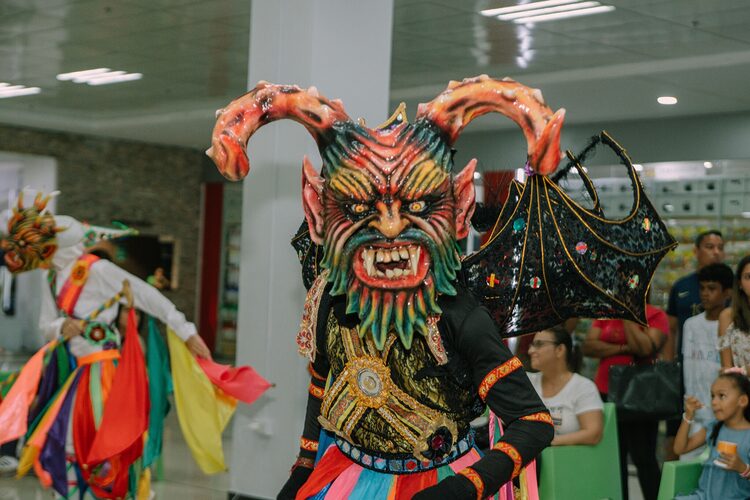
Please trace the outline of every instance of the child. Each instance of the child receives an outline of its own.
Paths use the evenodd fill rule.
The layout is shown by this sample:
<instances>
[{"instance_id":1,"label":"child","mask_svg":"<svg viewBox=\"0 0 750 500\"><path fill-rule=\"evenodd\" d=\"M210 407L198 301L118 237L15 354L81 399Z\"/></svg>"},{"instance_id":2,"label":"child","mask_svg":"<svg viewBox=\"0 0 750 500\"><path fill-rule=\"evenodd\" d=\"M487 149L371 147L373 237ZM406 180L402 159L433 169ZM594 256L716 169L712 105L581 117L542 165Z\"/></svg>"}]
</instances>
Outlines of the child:
<instances>
[{"instance_id":1,"label":"child","mask_svg":"<svg viewBox=\"0 0 750 500\"><path fill-rule=\"evenodd\" d=\"M675 454L683 454L699 447L705 442L710 448L710 456L703 466L698 489L689 495L675 497L678 500L706 500L710 499L737 500L750 498L750 380L737 370L731 369L726 371L716 379L711 388L711 406L716 419L688 438L688 431L697 410L704 406L695 396L687 396L682 422L675 437L674 450ZM719 447L726 447L728 442L736 451L719 451Z\"/></svg>"},{"instance_id":2,"label":"child","mask_svg":"<svg viewBox=\"0 0 750 500\"><path fill-rule=\"evenodd\" d=\"M704 312L687 319L684 324L682 350L685 393L693 395L700 401L709 401L711 385L720 369L721 363L717 348L718 336L718 319L730 296L734 280L732 268L724 264L710 264L700 269L697 274L699 285L699 296ZM695 412L695 424L691 430L691 434L697 430L698 425L705 427L713 418L709 408L703 407Z\"/></svg>"}]
</instances>

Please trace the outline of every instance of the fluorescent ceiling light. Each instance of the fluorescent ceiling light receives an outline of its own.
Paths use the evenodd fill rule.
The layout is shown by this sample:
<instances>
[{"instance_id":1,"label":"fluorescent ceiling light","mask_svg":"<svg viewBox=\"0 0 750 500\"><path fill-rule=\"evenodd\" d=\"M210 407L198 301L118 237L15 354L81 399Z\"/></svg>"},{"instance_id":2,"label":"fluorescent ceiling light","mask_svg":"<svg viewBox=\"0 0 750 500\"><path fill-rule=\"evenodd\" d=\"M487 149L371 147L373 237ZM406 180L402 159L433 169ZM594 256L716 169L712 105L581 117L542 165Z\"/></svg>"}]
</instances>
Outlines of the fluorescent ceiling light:
<instances>
[{"instance_id":1,"label":"fluorescent ceiling light","mask_svg":"<svg viewBox=\"0 0 750 500\"><path fill-rule=\"evenodd\" d=\"M126 71L110 71L87 76L82 76L74 78L73 81L75 83L89 83L95 81L99 79L105 79L110 77L119 76L126 74Z\"/></svg>"},{"instance_id":2,"label":"fluorescent ceiling light","mask_svg":"<svg viewBox=\"0 0 750 500\"><path fill-rule=\"evenodd\" d=\"M87 81L88 85L92 85L94 86L138 80L141 79L143 75L140 73L128 73L130 74L117 75L109 77L101 78L97 78L93 80Z\"/></svg>"},{"instance_id":3,"label":"fluorescent ceiling light","mask_svg":"<svg viewBox=\"0 0 750 500\"><path fill-rule=\"evenodd\" d=\"M676 97L670 96L662 96L657 98L657 102L660 104L665 105L673 105L677 103L678 101Z\"/></svg>"},{"instance_id":4,"label":"fluorescent ceiling light","mask_svg":"<svg viewBox=\"0 0 750 500\"><path fill-rule=\"evenodd\" d=\"M533 15L534 11L530 12L528 17L524 17L512 20L514 23L521 24L531 24L535 23L584 16L601 13L609 12L615 10L615 6L603 5L594 7L555 13L538 15L538 16Z\"/></svg>"},{"instance_id":5,"label":"fluorescent ceiling light","mask_svg":"<svg viewBox=\"0 0 750 500\"><path fill-rule=\"evenodd\" d=\"M117 70L112 70L108 68L98 68L94 69L65 73L57 75L57 79L63 81L71 81L74 83L85 83L89 85L102 85L137 80L141 79L144 76L140 73L129 73L125 71Z\"/></svg>"},{"instance_id":6,"label":"fluorescent ceiling light","mask_svg":"<svg viewBox=\"0 0 750 500\"><path fill-rule=\"evenodd\" d=\"M713 163L711 162L707 161L703 164L706 169L711 169L713 167Z\"/></svg>"},{"instance_id":7,"label":"fluorescent ceiling light","mask_svg":"<svg viewBox=\"0 0 750 500\"><path fill-rule=\"evenodd\" d=\"M21 96L39 94L42 90L38 87L30 87L14 88L19 86L13 86L13 88L7 87L0 88L0 99Z\"/></svg>"},{"instance_id":8,"label":"fluorescent ceiling light","mask_svg":"<svg viewBox=\"0 0 750 500\"><path fill-rule=\"evenodd\" d=\"M61 81L66 81L73 80L77 78L81 78L93 76L100 74L109 72L111 70L108 68L97 68L95 69L85 70L67 73L58 74L56 78Z\"/></svg>"},{"instance_id":9,"label":"fluorescent ceiling light","mask_svg":"<svg viewBox=\"0 0 750 500\"><path fill-rule=\"evenodd\" d=\"M483 10L479 12L485 16L492 17L510 13L524 11L573 3L580 0L546 0L544 1L534 2L525 4L507 7Z\"/></svg>"},{"instance_id":10,"label":"fluorescent ceiling light","mask_svg":"<svg viewBox=\"0 0 750 500\"><path fill-rule=\"evenodd\" d=\"M581 2L532 10L528 12L528 10L519 12L501 15L496 16L501 20L508 21L526 17L559 12L564 12L600 6L601 4L596 1L588 1L584 2Z\"/></svg>"}]
</instances>

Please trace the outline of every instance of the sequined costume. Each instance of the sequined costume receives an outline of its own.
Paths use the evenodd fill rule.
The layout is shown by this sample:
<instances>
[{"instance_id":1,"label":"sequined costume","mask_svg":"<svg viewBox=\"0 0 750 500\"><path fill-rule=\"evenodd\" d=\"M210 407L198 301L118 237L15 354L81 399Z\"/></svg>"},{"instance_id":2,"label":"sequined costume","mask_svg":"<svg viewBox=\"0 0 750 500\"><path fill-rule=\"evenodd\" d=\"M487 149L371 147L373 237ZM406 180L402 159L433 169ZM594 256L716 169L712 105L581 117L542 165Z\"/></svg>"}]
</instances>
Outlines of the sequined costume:
<instances>
[{"instance_id":1,"label":"sequined costume","mask_svg":"<svg viewBox=\"0 0 750 500\"><path fill-rule=\"evenodd\" d=\"M248 174L250 164L245 152L247 140L261 126L284 117L302 123L317 142L324 163L319 174L305 157L303 165L303 205L307 223L292 241L301 260L308 293L297 342L300 352L310 360L310 381L306 420L297 460L279 498L485 498L519 474L553 438L552 419L501 338L541 329L572 317L607 313L644 322L645 293L656 264L674 242L633 179L637 197L633 215L616 230L597 207L591 213L574 203L550 177L560 162L559 137L565 110L554 112L545 105L540 92L513 81L480 77L454 82L432 102L420 105L414 124L408 122L403 105L385 124L373 129L349 119L341 102L323 97L315 89L262 83L218 112L209 154L226 177L237 180ZM474 160L453 176L453 143L472 119L489 112L502 113L518 123L528 142L527 183L515 186L491 233L490 242L475 254L461 258L457 242L467 236L474 208ZM506 431L483 458L474 448L469 423L488 406L501 420ZM644 216L649 222L649 238L636 240L625 233L643 222ZM575 250L578 243L586 243L591 251L585 258Z\"/></svg>"}]
</instances>

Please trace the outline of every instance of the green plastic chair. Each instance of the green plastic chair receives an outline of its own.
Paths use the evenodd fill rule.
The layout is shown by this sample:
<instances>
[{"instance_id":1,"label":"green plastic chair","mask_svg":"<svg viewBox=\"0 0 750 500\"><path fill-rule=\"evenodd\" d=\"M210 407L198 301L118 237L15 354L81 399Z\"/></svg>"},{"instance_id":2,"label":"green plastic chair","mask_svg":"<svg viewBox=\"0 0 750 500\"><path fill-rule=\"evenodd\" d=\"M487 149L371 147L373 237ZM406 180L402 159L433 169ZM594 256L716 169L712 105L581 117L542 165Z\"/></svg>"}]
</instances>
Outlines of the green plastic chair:
<instances>
[{"instance_id":1,"label":"green plastic chair","mask_svg":"<svg viewBox=\"0 0 750 500\"><path fill-rule=\"evenodd\" d=\"M698 458L698 459L687 461L668 461L663 464L660 486L658 496L658 500L672 500L675 496L691 493L697 489L702 469L702 465L706 458Z\"/></svg>"},{"instance_id":2,"label":"green plastic chair","mask_svg":"<svg viewBox=\"0 0 750 500\"><path fill-rule=\"evenodd\" d=\"M541 500L599 500L603 499L622 500L619 459L618 438L614 403L604 403L603 415L604 423L602 439L596 446L580 445L548 447L541 453L541 469L539 495Z\"/></svg>"}]
</instances>

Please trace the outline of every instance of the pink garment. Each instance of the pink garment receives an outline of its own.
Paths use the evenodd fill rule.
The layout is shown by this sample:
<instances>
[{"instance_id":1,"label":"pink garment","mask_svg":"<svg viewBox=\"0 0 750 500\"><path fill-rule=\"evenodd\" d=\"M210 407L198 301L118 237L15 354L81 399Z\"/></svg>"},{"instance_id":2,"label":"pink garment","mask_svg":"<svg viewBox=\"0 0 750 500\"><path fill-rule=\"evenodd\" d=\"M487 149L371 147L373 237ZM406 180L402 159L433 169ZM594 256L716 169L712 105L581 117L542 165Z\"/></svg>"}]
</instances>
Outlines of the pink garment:
<instances>
[{"instance_id":1,"label":"pink garment","mask_svg":"<svg viewBox=\"0 0 750 500\"><path fill-rule=\"evenodd\" d=\"M213 385L221 389L224 393L248 404L252 404L257 399L272 385L255 371L252 367L248 366L233 367L228 365L223 365L208 359L202 358L196 358L199 364Z\"/></svg>"},{"instance_id":2,"label":"pink garment","mask_svg":"<svg viewBox=\"0 0 750 500\"><path fill-rule=\"evenodd\" d=\"M325 498L338 499L348 498L355 487L358 481L363 468L358 465L353 465L348 468L336 479L327 493Z\"/></svg>"}]
</instances>

